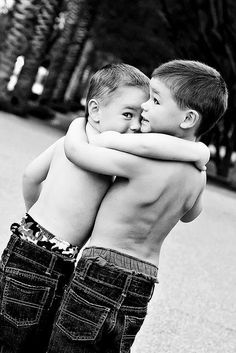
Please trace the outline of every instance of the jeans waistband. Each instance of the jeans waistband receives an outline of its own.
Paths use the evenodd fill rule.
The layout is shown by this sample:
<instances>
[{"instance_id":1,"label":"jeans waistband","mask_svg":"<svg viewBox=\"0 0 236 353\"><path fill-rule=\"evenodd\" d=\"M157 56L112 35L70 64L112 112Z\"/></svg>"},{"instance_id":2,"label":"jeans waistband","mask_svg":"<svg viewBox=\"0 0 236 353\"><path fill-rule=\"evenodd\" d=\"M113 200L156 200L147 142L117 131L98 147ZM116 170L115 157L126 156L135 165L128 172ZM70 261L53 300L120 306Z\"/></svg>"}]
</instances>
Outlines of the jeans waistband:
<instances>
[{"instance_id":1,"label":"jeans waistband","mask_svg":"<svg viewBox=\"0 0 236 353\"><path fill-rule=\"evenodd\" d=\"M49 251L25 240L24 240L16 234L12 234L8 243L3 253L9 254L7 256L3 256L3 258L10 258L11 254L17 254L25 258L29 258L29 261L37 263L45 268L46 273L50 274L54 271L62 274L66 274L72 271L74 267L74 262L70 259L55 253Z\"/></svg>"},{"instance_id":2,"label":"jeans waistband","mask_svg":"<svg viewBox=\"0 0 236 353\"><path fill-rule=\"evenodd\" d=\"M82 258L93 258L100 257L107 261L110 264L123 269L129 272L131 272L144 275L144 276L153 280L157 283L158 268L154 265L148 262L139 259L134 257L127 254L122 253L115 250L106 248L98 247L88 247L83 250L82 254Z\"/></svg>"}]
</instances>

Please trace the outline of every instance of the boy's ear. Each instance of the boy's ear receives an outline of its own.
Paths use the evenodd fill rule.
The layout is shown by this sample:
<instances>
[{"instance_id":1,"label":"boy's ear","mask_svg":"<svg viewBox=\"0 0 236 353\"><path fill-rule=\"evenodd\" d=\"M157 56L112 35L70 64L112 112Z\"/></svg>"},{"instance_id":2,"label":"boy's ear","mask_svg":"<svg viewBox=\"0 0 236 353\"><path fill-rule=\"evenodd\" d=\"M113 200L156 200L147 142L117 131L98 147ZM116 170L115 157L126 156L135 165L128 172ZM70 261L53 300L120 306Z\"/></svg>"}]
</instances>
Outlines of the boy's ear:
<instances>
[{"instance_id":1,"label":"boy's ear","mask_svg":"<svg viewBox=\"0 0 236 353\"><path fill-rule=\"evenodd\" d=\"M88 103L88 110L89 116L94 122L99 123L100 119L99 118L99 104L96 99L91 99Z\"/></svg>"},{"instance_id":2,"label":"boy's ear","mask_svg":"<svg viewBox=\"0 0 236 353\"><path fill-rule=\"evenodd\" d=\"M197 127L196 126L200 120L200 116L198 112L196 110L192 110L192 109L186 112L184 120L181 122L180 127L184 129L189 129L195 127Z\"/></svg>"}]
</instances>

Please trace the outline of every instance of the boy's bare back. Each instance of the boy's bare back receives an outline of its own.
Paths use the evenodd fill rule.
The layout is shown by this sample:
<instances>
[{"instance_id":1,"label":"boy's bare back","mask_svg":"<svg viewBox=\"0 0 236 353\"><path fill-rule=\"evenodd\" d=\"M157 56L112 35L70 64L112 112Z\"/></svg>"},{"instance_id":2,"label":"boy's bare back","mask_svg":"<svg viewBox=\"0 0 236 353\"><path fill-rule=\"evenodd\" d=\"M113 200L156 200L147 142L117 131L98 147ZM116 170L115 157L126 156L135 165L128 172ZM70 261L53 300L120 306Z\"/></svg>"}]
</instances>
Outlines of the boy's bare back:
<instances>
[{"instance_id":1,"label":"boy's bare back","mask_svg":"<svg viewBox=\"0 0 236 353\"><path fill-rule=\"evenodd\" d=\"M106 195L98 213L90 242L90 246L100 246L113 249L137 257L142 260L150 262L158 266L160 248L164 239L180 219L185 215L187 211L191 210L187 217L191 217L195 218L200 212L200 202L199 197L205 186L206 180L205 172L200 172L191 164L176 162L158 161L136 157L144 160L136 164L141 166L136 172L136 175L129 179L117 178L114 184Z\"/></svg>"},{"instance_id":2,"label":"boy's bare back","mask_svg":"<svg viewBox=\"0 0 236 353\"><path fill-rule=\"evenodd\" d=\"M66 157L64 151L64 138L57 141L51 154L50 164L48 173L38 200L31 208L28 212L36 221L50 232L74 245L79 245L85 242L91 231L96 214L101 201L111 182L111 178L103 175L91 173L81 169L70 162Z\"/></svg>"}]
</instances>

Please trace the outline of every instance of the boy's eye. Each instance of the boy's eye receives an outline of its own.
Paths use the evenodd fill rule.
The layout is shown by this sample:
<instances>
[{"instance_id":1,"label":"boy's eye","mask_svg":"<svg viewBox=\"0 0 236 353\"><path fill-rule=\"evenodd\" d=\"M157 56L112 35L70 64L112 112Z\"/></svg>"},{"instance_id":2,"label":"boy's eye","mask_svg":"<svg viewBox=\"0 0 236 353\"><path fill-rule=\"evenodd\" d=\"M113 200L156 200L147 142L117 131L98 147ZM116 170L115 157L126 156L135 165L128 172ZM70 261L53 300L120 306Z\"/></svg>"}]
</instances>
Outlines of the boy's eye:
<instances>
[{"instance_id":1,"label":"boy's eye","mask_svg":"<svg viewBox=\"0 0 236 353\"><path fill-rule=\"evenodd\" d=\"M128 113L123 113L123 114L126 118L131 119L133 117L132 113L126 112Z\"/></svg>"},{"instance_id":2,"label":"boy's eye","mask_svg":"<svg viewBox=\"0 0 236 353\"><path fill-rule=\"evenodd\" d=\"M154 97L153 100L155 105L156 104L160 104L157 98Z\"/></svg>"}]
</instances>

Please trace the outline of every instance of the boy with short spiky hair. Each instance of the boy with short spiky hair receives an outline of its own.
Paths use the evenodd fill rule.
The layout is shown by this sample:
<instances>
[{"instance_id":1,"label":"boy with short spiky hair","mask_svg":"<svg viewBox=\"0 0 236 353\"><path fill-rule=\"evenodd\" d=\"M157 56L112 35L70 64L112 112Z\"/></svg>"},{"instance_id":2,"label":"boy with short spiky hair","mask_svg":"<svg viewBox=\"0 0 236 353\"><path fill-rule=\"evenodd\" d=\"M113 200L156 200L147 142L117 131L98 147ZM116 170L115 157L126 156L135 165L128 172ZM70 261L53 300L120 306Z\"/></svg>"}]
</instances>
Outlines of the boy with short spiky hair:
<instances>
[{"instance_id":1,"label":"boy with short spiky hair","mask_svg":"<svg viewBox=\"0 0 236 353\"><path fill-rule=\"evenodd\" d=\"M85 130L85 122L78 119L71 124L65 142L66 154L71 161L83 168L93 172L118 176L104 198L97 215L89 245L83 252L64 297L54 327L49 347L48 353L67 352L129 353L133 342L146 316L148 303L151 298L157 278L160 251L163 241L178 221L189 222L196 218L202 210L202 195L206 181L205 172L201 172L189 163L155 160L132 155L124 152L154 157L162 142L165 153L178 148L177 143L184 140L196 141L196 137L208 130L223 114L227 106L227 90L225 82L217 71L199 62L180 60L164 64L154 71L150 84L150 99L141 105L143 109L141 127L143 134L123 135L108 132L97 136L87 126L87 136ZM88 144L88 139L97 145Z\"/></svg>"},{"instance_id":2,"label":"boy with short spiky hair","mask_svg":"<svg viewBox=\"0 0 236 353\"><path fill-rule=\"evenodd\" d=\"M180 108L190 107L196 111L199 116L198 119L198 127L195 132L195 136L198 137L204 134L216 124L222 116L227 108L228 96L227 88L225 82L219 72L213 68L197 61L183 60L173 60L162 65L155 69L152 75L153 79L158 78L169 88L173 97Z\"/></svg>"}]
</instances>

